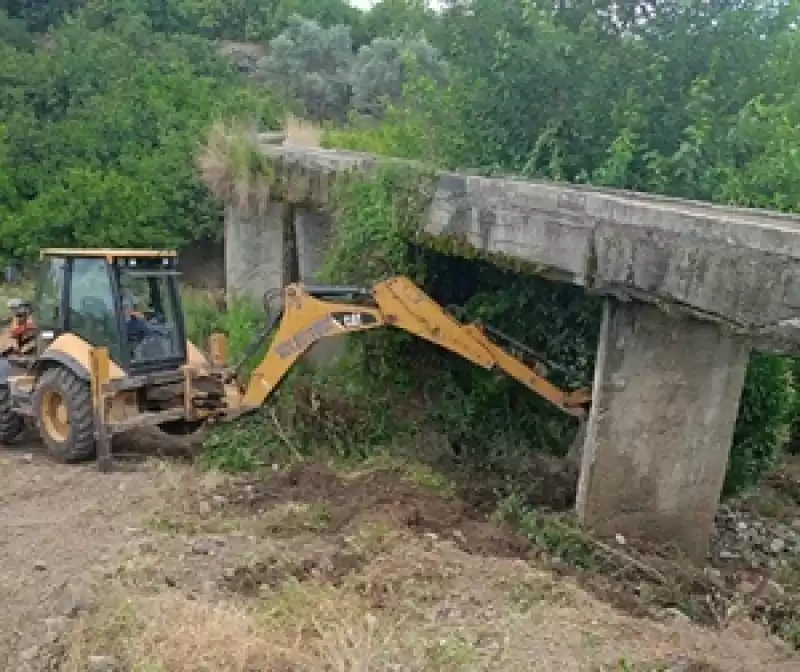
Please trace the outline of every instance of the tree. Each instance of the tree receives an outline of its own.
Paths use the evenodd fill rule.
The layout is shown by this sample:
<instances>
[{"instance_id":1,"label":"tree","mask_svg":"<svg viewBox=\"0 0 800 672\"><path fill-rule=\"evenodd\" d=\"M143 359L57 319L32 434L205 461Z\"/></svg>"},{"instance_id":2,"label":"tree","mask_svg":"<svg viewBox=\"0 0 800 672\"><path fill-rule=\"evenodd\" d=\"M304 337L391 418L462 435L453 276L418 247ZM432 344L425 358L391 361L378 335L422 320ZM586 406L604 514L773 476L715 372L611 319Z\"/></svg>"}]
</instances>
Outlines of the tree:
<instances>
[{"instance_id":1,"label":"tree","mask_svg":"<svg viewBox=\"0 0 800 672\"><path fill-rule=\"evenodd\" d=\"M260 126L277 127L281 109L261 86L239 80L231 65L218 56L212 43L194 36L153 34L145 16L127 16L102 29L91 30L79 21L58 29L52 34L48 47L25 53L0 44L4 67L0 80L0 123L4 131L0 148L0 210L5 211L0 226L0 257L30 257L47 244L96 245L100 244L181 245L195 239L221 236L221 209L203 186L193 162L206 128L216 119L235 114L255 119Z\"/></svg>"},{"instance_id":2,"label":"tree","mask_svg":"<svg viewBox=\"0 0 800 672\"><path fill-rule=\"evenodd\" d=\"M340 25L324 28L314 21L295 15L290 18L288 27L278 36L270 41L268 56L264 60L264 72L268 80L291 98L301 102L305 113L310 118L316 120L344 118L350 98L349 73L353 56L352 40L349 27Z\"/></svg>"},{"instance_id":3,"label":"tree","mask_svg":"<svg viewBox=\"0 0 800 672\"><path fill-rule=\"evenodd\" d=\"M351 68L352 96L351 106L360 113L379 117L387 103L397 103L400 99L410 71L413 76L422 76L428 78L439 86L444 84L446 77L446 68L437 49L430 44L424 37L415 39L385 38L379 37L360 49Z\"/></svg>"},{"instance_id":4,"label":"tree","mask_svg":"<svg viewBox=\"0 0 800 672\"><path fill-rule=\"evenodd\" d=\"M425 34L435 26L437 19L426 0L380 0L368 11L363 20L366 32L372 40L378 37L393 37L391 38L414 36Z\"/></svg>"},{"instance_id":5,"label":"tree","mask_svg":"<svg viewBox=\"0 0 800 672\"><path fill-rule=\"evenodd\" d=\"M85 0L0 0L0 10L6 13L9 17L23 21L31 31L43 32L53 25L60 23L64 16L82 5Z\"/></svg>"}]
</instances>

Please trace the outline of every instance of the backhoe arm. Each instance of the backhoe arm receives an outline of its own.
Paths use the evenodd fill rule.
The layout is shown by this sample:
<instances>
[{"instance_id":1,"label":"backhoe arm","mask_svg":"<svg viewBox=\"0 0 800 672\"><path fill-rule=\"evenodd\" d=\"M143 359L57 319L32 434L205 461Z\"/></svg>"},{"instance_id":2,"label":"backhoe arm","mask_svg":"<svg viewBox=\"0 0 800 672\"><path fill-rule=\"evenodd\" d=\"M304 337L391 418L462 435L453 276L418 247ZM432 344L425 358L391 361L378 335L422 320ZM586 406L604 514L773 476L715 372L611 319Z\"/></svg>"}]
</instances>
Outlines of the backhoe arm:
<instances>
[{"instance_id":1,"label":"backhoe arm","mask_svg":"<svg viewBox=\"0 0 800 672\"><path fill-rule=\"evenodd\" d=\"M317 342L327 337L388 326L404 330L450 351L487 370L498 368L567 413L579 417L584 416L591 395L585 390L570 393L560 390L520 359L511 355L491 341L483 329L477 324L462 325L407 278L399 276L378 283L370 289L350 287L320 287L291 284L285 288L282 312L277 332L265 357L253 372L246 389L243 401L246 408L256 408L266 401L298 359Z\"/></svg>"}]
</instances>

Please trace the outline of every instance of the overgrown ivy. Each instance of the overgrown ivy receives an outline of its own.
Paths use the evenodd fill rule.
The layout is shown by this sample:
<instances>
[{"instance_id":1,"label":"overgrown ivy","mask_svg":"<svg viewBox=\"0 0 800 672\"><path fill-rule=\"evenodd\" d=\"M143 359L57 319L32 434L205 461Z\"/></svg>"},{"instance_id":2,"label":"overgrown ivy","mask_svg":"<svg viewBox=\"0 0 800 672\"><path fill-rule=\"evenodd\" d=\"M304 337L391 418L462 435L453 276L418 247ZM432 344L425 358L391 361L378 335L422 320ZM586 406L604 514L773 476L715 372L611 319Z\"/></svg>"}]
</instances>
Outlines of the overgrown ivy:
<instances>
[{"instance_id":1,"label":"overgrown ivy","mask_svg":"<svg viewBox=\"0 0 800 672\"><path fill-rule=\"evenodd\" d=\"M541 278L504 269L479 256L469 259L428 248L423 242L423 223L437 183L434 171L386 162L373 173L350 178L338 185L333 194L334 236L324 269L327 281L369 284L395 274L407 275L443 306L459 306L462 320L489 323L543 355L547 360L564 365L550 371L550 377L558 384L573 388L590 384L600 316L600 304L586 297L578 287L551 284ZM446 351L401 332L377 331L349 341L352 355L361 362L360 380L374 389L391 390L396 404L406 399L419 420L447 436L453 448L473 462L512 473L519 460L538 452L564 454L574 435L577 423L510 378L487 372Z\"/></svg>"},{"instance_id":2,"label":"overgrown ivy","mask_svg":"<svg viewBox=\"0 0 800 672\"><path fill-rule=\"evenodd\" d=\"M463 318L488 323L535 350L553 365L547 375L558 385L569 389L591 385L601 314L601 301L587 296L580 287L552 283L540 277L503 268L477 254L470 259L430 249L421 243L423 224L436 184L434 171L387 163L371 174L359 175L339 184L333 194L334 237L324 269L330 281L370 283L394 274L408 275L443 306L458 305ZM350 341L351 354L361 369L351 367L348 376L359 370L361 384L403 403L406 399L426 423L447 436L451 445L476 466L490 467L512 477L533 453L564 454L575 435L576 423L508 377L492 375L436 347L402 333L378 331ZM756 483L763 472L773 466L787 440L795 401L790 359L755 353L748 368L724 490L730 495Z\"/></svg>"}]
</instances>

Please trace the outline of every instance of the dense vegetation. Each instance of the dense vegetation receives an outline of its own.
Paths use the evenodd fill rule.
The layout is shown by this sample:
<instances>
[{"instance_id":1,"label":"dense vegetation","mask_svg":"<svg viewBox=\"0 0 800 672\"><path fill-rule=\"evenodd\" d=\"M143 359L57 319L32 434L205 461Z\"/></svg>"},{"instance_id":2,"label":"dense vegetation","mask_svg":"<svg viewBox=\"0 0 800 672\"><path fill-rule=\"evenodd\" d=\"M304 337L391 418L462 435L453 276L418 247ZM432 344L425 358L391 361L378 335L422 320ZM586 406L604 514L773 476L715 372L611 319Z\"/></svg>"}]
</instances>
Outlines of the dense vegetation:
<instances>
[{"instance_id":1,"label":"dense vegetation","mask_svg":"<svg viewBox=\"0 0 800 672\"><path fill-rule=\"evenodd\" d=\"M221 208L197 173L195 154L212 121L234 116L274 129L285 110L337 123L325 138L329 144L422 159L437 166L582 182L789 211L800 210L800 43L796 1L666 0L648 4L577 0L566 4L524 0L453 0L438 14L420 0L383 0L365 14L338 0L67 0L48 4L2 0L0 12L0 257L29 259L42 244L178 245L221 234ZM387 266L414 274L441 302L465 304L470 317L481 316L568 366L559 383L586 383L593 364L597 311L580 293L482 263L408 245L406 234L421 213L424 176L384 175L350 186L337 195L340 224L330 270L340 276ZM358 343L370 351L370 380L438 401L432 421L446 427L457 444L497 463L541 448L561 452L570 438L569 427L531 396L405 340L378 336ZM785 444L795 401L790 361L758 355L751 362L727 485L730 491L753 483ZM265 47L255 78L245 82L217 53L214 40L249 40ZM398 376L397 357L408 358L410 347L432 385L420 384L421 376ZM361 398L372 401L385 392L360 387ZM373 427L360 435L377 440ZM363 260L381 258L373 268Z\"/></svg>"}]
</instances>

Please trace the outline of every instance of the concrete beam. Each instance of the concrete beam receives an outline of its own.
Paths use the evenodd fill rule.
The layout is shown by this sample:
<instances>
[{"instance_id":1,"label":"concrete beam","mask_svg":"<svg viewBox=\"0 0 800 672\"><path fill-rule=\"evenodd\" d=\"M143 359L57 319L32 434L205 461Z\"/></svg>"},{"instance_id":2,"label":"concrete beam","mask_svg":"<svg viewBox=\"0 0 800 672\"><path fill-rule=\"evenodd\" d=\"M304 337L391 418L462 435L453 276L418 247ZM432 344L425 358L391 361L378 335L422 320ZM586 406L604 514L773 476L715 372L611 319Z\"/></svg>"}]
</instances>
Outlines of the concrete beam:
<instances>
[{"instance_id":1,"label":"concrete beam","mask_svg":"<svg viewBox=\"0 0 800 672\"><path fill-rule=\"evenodd\" d=\"M610 300L606 302L596 365L591 413L586 431L577 501L578 514L585 526L602 536L621 536L674 545L698 560L704 559L724 479L750 349L743 339L723 332L717 325L692 319L675 320L650 305Z\"/></svg>"},{"instance_id":2,"label":"concrete beam","mask_svg":"<svg viewBox=\"0 0 800 672\"><path fill-rule=\"evenodd\" d=\"M503 254L539 267L549 277L583 286L592 293L653 303L663 310L698 317L749 337L755 347L769 351L800 353L800 217L755 210L724 207L624 191L441 172L424 230L434 236L461 238L486 253ZM310 201L326 204L332 183L340 174L372 169L389 160L357 153L299 147L264 145L264 152L272 158L283 180L293 185L294 197L303 199L304 188Z\"/></svg>"}]
</instances>

